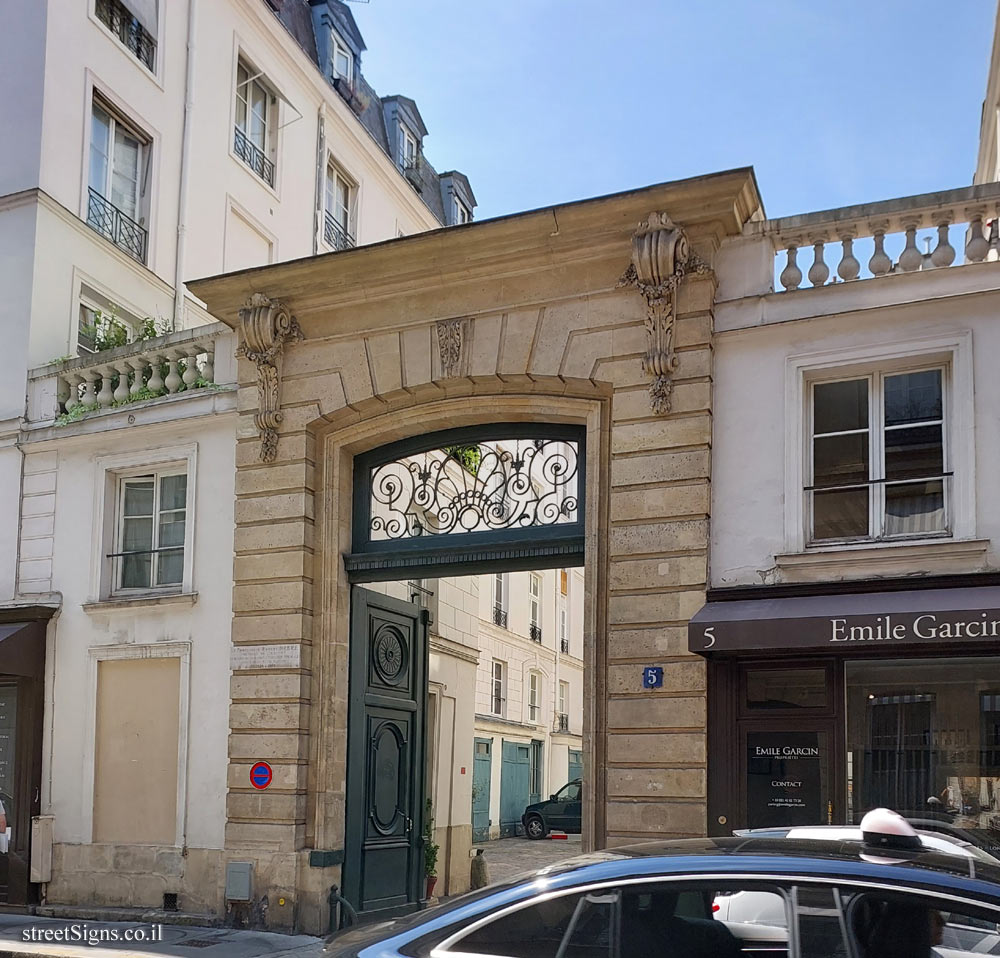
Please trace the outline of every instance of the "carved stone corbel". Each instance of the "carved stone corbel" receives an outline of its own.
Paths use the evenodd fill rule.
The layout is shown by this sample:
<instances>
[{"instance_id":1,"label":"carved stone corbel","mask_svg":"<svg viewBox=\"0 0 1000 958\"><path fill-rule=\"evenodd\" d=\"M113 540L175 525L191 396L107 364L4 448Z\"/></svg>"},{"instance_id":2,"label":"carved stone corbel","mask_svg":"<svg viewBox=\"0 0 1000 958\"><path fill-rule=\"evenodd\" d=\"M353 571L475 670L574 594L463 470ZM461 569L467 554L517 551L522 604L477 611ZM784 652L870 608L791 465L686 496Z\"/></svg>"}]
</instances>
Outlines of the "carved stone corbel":
<instances>
[{"instance_id":1,"label":"carved stone corbel","mask_svg":"<svg viewBox=\"0 0 1000 958\"><path fill-rule=\"evenodd\" d=\"M239 311L241 342L237 352L257 365L258 409L254 422L260 433L261 444L259 457L262 462L271 462L276 458L278 436L277 429L283 419L280 409L280 369L282 352L286 343L298 341L303 338L297 322L282 303L272 300L262 293L254 293Z\"/></svg>"},{"instance_id":2,"label":"carved stone corbel","mask_svg":"<svg viewBox=\"0 0 1000 958\"><path fill-rule=\"evenodd\" d=\"M442 378L451 378L460 375L465 323L464 319L438 320L436 327L441 372Z\"/></svg>"},{"instance_id":3,"label":"carved stone corbel","mask_svg":"<svg viewBox=\"0 0 1000 958\"><path fill-rule=\"evenodd\" d=\"M647 350L643 360L643 371L654 378L649 389L651 409L661 415L670 411L673 386L671 376L678 362L673 346L675 295L684 277L689 274L710 272L710 268L691 250L685 233L664 213L651 213L646 222L639 224L632 238L632 252L631 263L617 286L634 286L644 295L647 305L646 329L647 333Z\"/></svg>"}]
</instances>

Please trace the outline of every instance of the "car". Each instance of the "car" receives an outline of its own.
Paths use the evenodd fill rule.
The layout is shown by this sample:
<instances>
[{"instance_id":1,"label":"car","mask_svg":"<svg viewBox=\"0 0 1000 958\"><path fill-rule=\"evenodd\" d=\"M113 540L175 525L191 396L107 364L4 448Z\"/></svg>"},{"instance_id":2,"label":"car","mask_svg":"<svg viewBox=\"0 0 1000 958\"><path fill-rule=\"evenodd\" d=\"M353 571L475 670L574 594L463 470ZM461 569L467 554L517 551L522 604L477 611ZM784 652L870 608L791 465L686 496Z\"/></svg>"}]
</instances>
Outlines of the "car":
<instances>
[{"instance_id":1,"label":"car","mask_svg":"<svg viewBox=\"0 0 1000 958\"><path fill-rule=\"evenodd\" d=\"M970 958L975 954L1000 954L1000 867L971 856L927 850L919 836L874 842L867 832L865 840L807 839L766 836L737 836L647 843L586 854L450 900L434 908L345 929L326 941L326 958L462 958L479 955L512 958L736 958ZM722 899L753 895L755 904L738 918L723 912Z\"/></svg>"},{"instance_id":2,"label":"car","mask_svg":"<svg viewBox=\"0 0 1000 958\"><path fill-rule=\"evenodd\" d=\"M575 834L581 832L582 810L581 795L582 779L574 779L561 788L546 801L527 805L521 819L526 836L531 839L542 839L552 830Z\"/></svg>"}]
</instances>

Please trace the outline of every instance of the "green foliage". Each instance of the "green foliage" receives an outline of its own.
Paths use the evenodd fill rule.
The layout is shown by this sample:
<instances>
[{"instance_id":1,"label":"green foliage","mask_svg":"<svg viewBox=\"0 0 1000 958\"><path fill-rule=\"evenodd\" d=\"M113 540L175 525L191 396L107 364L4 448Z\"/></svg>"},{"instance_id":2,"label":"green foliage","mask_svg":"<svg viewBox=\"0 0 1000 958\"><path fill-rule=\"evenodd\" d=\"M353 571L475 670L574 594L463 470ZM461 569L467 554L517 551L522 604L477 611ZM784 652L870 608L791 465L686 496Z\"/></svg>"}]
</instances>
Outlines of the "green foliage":
<instances>
[{"instance_id":1,"label":"green foliage","mask_svg":"<svg viewBox=\"0 0 1000 958\"><path fill-rule=\"evenodd\" d=\"M117 306L112 306L111 311L98 310L93 313L95 320L91 323L80 323L79 338L86 343L97 353L120 347L132 342L140 342L159 337L172 331L172 323L169 319L148 317L141 320L133 334L128 325L117 317Z\"/></svg>"},{"instance_id":2,"label":"green foliage","mask_svg":"<svg viewBox=\"0 0 1000 958\"><path fill-rule=\"evenodd\" d=\"M474 476L476 475L482 458L482 452L478 444L471 444L469 445L458 445L445 447L445 452L463 466L468 472Z\"/></svg>"},{"instance_id":3,"label":"green foliage","mask_svg":"<svg viewBox=\"0 0 1000 958\"><path fill-rule=\"evenodd\" d=\"M69 354L55 357L47 361L46 365L51 365L66 362L75 358L72 354Z\"/></svg>"},{"instance_id":4,"label":"green foliage","mask_svg":"<svg viewBox=\"0 0 1000 958\"><path fill-rule=\"evenodd\" d=\"M100 407L97 403L89 404L78 403L71 411L62 414L55 419L55 426L61 426L66 425L80 420L87 414L96 410Z\"/></svg>"},{"instance_id":5,"label":"green foliage","mask_svg":"<svg viewBox=\"0 0 1000 958\"><path fill-rule=\"evenodd\" d=\"M134 341L144 341L166 335L173 331L172 324L170 320L163 318L144 317L135 333Z\"/></svg>"},{"instance_id":6,"label":"green foliage","mask_svg":"<svg viewBox=\"0 0 1000 958\"><path fill-rule=\"evenodd\" d=\"M432 801L429 797L426 801L426 806L423 830L425 873L428 878L436 875L436 868L439 850L439 846L433 840L434 831L433 826L434 822Z\"/></svg>"}]
</instances>

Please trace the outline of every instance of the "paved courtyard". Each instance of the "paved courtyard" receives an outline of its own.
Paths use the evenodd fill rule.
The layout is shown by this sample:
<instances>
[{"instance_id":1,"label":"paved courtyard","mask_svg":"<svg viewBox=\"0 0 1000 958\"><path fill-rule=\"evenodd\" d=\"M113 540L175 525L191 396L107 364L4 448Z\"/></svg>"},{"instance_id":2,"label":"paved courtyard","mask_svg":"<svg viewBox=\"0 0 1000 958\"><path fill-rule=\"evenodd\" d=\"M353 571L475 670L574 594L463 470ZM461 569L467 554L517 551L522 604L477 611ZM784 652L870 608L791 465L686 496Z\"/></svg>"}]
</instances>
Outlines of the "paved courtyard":
<instances>
[{"instance_id":1,"label":"paved courtyard","mask_svg":"<svg viewBox=\"0 0 1000 958\"><path fill-rule=\"evenodd\" d=\"M510 878L580 854L581 850L581 836L571 835L564 840L545 839L535 840L518 837L508 838L477 844L476 848L483 848L487 863L490 883L502 881Z\"/></svg>"}]
</instances>

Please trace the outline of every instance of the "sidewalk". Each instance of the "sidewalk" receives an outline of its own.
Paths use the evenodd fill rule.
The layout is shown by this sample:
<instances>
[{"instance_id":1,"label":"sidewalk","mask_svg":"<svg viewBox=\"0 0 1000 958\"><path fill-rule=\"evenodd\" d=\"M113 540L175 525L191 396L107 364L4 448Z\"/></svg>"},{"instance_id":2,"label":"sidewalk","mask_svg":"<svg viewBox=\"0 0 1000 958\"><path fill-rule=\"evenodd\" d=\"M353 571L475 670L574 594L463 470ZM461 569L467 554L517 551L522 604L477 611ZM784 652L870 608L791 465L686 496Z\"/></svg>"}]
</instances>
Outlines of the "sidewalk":
<instances>
[{"instance_id":1,"label":"sidewalk","mask_svg":"<svg viewBox=\"0 0 1000 958\"><path fill-rule=\"evenodd\" d=\"M126 958L130 956L168 955L190 958L319 958L324 939L305 935L295 935L223 928L136 922L109 922L78 919L57 919L17 914L0 914L0 956L16 955L49 956L56 958L100 958L104 955ZM142 941L131 940L140 934L148 940ZM154 929L159 941L150 941ZM113 936L117 941L102 940Z\"/></svg>"}]
</instances>

